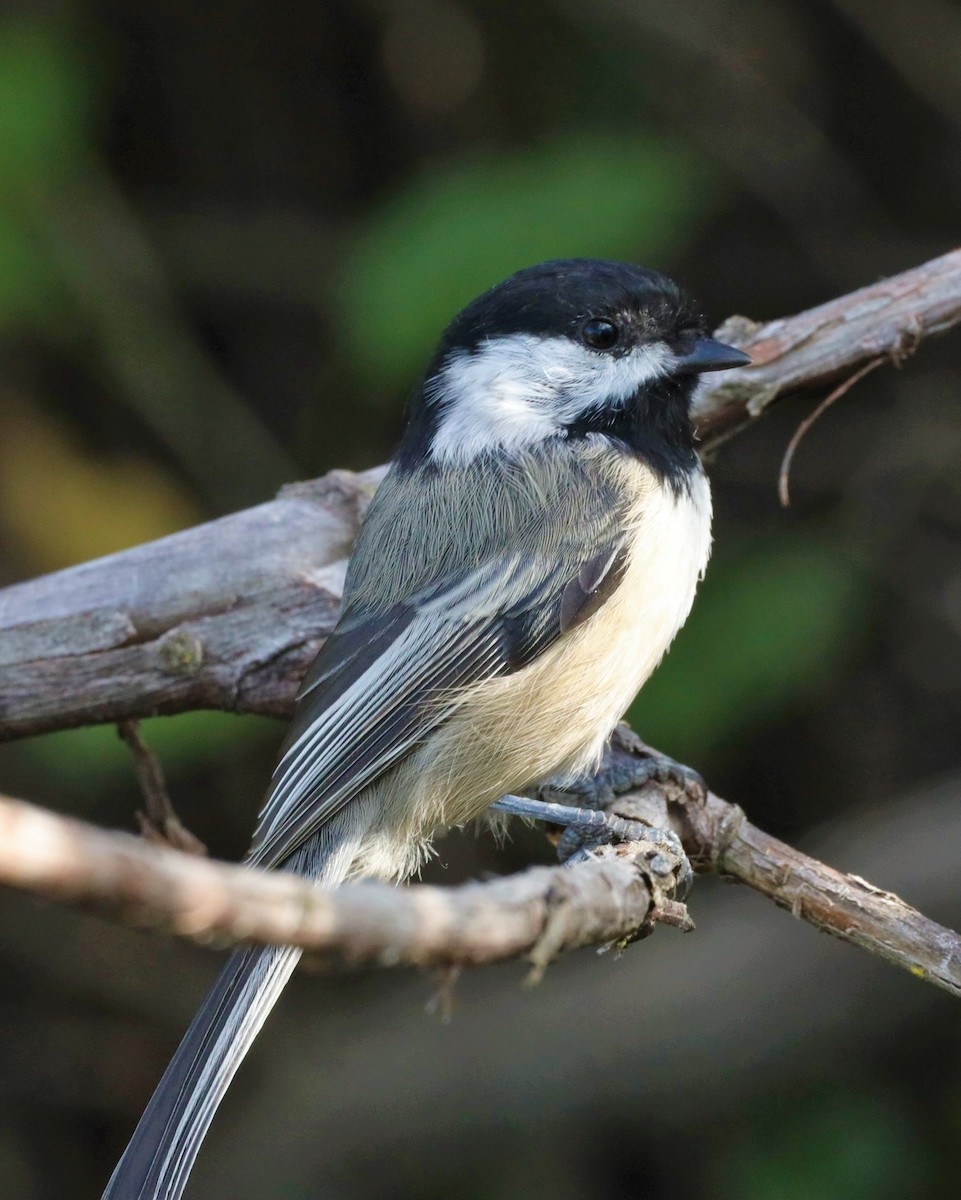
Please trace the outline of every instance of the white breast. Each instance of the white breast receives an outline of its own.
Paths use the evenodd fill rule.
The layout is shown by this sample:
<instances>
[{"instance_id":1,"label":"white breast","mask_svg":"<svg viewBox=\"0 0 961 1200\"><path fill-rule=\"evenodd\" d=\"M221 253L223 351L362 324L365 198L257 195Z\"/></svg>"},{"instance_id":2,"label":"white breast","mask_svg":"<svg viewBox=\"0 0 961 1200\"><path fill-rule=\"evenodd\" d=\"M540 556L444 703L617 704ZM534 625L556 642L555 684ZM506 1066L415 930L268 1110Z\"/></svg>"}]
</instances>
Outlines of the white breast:
<instances>
[{"instance_id":1,"label":"white breast","mask_svg":"<svg viewBox=\"0 0 961 1200\"><path fill-rule=\"evenodd\" d=\"M574 770L585 769L600 753L607 738L661 659L691 611L697 584L704 574L710 554L712 506L709 485L701 470L692 479L690 491L678 495L662 485L645 494L633 513L635 529L625 576L616 592L584 628L577 651L566 659L571 675L567 686L579 690L584 699L580 715L585 733L593 726L593 736L574 757Z\"/></svg>"},{"instance_id":2,"label":"white breast","mask_svg":"<svg viewBox=\"0 0 961 1200\"><path fill-rule=\"evenodd\" d=\"M699 470L691 479L690 492L677 495L663 485L644 497L636 512L636 527L627 574L618 600L630 624L638 651L637 666L641 685L650 675L690 612L696 588L706 569L710 553L712 508L709 484L703 472Z\"/></svg>"},{"instance_id":3,"label":"white breast","mask_svg":"<svg viewBox=\"0 0 961 1200\"><path fill-rule=\"evenodd\" d=\"M378 784L380 802L386 814L367 857L388 862L406 846L410 855L439 825L454 825L478 816L494 799L564 773L579 775L593 766L613 728L662 657L687 616L710 553L711 498L707 481L699 469L688 491L678 495L655 480L648 467L626 461L624 487L636 498L628 522L631 538L627 567L615 591L598 611L523 669L476 686L455 716L420 749Z\"/></svg>"},{"instance_id":4,"label":"white breast","mask_svg":"<svg viewBox=\"0 0 961 1200\"><path fill-rule=\"evenodd\" d=\"M699 469L688 492L678 495L663 485L639 462L624 463L627 494L637 496L627 522L631 538L627 565L617 588L598 611L519 672L493 678L474 688L456 716L429 743L430 769L419 763L424 791L432 796L446 824L470 818L496 797L560 773L581 774L594 764L612 730L664 654L691 609L698 581L707 565L710 549L711 500L707 481Z\"/></svg>"}]
</instances>

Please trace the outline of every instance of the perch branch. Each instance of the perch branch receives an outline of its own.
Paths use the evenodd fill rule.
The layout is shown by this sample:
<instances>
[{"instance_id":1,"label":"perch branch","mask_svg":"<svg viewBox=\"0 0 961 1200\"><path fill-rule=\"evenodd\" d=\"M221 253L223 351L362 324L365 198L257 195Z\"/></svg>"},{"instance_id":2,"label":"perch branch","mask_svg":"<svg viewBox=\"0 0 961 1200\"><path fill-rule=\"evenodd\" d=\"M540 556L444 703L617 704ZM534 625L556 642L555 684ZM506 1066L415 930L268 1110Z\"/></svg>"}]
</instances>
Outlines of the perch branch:
<instances>
[{"instance_id":1,"label":"perch branch","mask_svg":"<svg viewBox=\"0 0 961 1200\"><path fill-rule=\"evenodd\" d=\"M402 889L369 881L326 893L293 876L218 863L52 814L21 801L0 797L0 883L96 911L133 924L220 946L243 941L295 944L319 956L351 965L474 965L527 956L538 973L559 953L582 946L618 944L649 932L656 921L689 929L685 906L664 898L647 864L653 847L642 841L604 848L596 856L568 867L534 868L514 876L449 889L416 884ZM670 802L662 787L648 784L640 793L621 795L613 807L650 804L649 817L663 828L671 820L696 868L736 879L818 928L846 940L953 994L961 996L961 936L928 919L894 895L799 852L751 825L739 808L710 793L705 801ZM614 755L630 752L615 744Z\"/></svg>"},{"instance_id":2,"label":"perch branch","mask_svg":"<svg viewBox=\"0 0 961 1200\"><path fill-rule=\"evenodd\" d=\"M353 965L474 965L527 956L538 971L563 950L632 940L649 932L657 921L690 928L684 906L664 897L643 863L651 848L643 841L599 852L597 857L570 868L535 868L510 877L448 889L422 885L401 888L366 881L328 893L293 875L219 863L123 834L110 833L0 795L0 883L97 911L135 925L221 946L247 941L297 945L319 956Z\"/></svg>"},{"instance_id":3,"label":"perch branch","mask_svg":"<svg viewBox=\"0 0 961 1200\"><path fill-rule=\"evenodd\" d=\"M693 862L708 862L713 870L743 883L815 927L863 949L957 996L961 996L961 935L930 920L895 895L877 887L858 876L841 872L804 854L753 826L738 807L709 794L704 806L686 805L681 819L686 829L681 838Z\"/></svg>"},{"instance_id":4,"label":"perch branch","mask_svg":"<svg viewBox=\"0 0 961 1200\"><path fill-rule=\"evenodd\" d=\"M282 716L289 712L301 676L336 620L346 558L365 507L384 471L380 468L358 475L337 471L319 480L285 488L274 501L152 543L0 591L0 739L10 739L68 727L207 707ZM707 448L756 420L780 395L837 382L877 357L900 363L925 338L961 323L961 250L798 315L761 325L736 317L725 324L721 334L751 352L754 365L703 381L695 418Z\"/></svg>"}]
</instances>

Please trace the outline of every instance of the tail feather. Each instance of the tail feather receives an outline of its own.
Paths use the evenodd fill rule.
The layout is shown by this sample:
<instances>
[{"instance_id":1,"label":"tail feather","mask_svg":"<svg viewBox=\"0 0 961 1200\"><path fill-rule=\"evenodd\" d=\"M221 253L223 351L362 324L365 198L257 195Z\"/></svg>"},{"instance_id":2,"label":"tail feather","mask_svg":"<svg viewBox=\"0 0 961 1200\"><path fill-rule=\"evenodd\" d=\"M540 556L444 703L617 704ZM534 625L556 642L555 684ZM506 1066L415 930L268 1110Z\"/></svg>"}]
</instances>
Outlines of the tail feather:
<instances>
[{"instance_id":1,"label":"tail feather","mask_svg":"<svg viewBox=\"0 0 961 1200\"><path fill-rule=\"evenodd\" d=\"M259 947L233 954L199 1010L148 1105L127 1148L107 1186L103 1200L179 1200L190 1172L215 1112L234 1075L298 961L301 951L289 948Z\"/></svg>"},{"instance_id":2,"label":"tail feather","mask_svg":"<svg viewBox=\"0 0 961 1200\"><path fill-rule=\"evenodd\" d=\"M180 1200L205 1134L232 1079L299 960L302 951L291 947L252 947L233 954L196 1015L152 1097L103 1194L102 1200ZM332 837L316 839L296 853L285 867L331 887L339 885L349 869L354 841Z\"/></svg>"}]
</instances>

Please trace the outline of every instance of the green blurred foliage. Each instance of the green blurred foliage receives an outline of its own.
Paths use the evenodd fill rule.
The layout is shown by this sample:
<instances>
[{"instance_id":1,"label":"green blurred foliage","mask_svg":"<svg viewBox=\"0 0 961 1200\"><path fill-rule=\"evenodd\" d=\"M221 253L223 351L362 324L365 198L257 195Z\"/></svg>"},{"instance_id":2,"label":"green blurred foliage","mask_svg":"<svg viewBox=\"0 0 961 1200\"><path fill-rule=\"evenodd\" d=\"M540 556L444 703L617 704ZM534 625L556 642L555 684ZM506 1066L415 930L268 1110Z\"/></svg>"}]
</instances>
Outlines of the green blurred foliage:
<instances>
[{"instance_id":1,"label":"green blurred foliage","mask_svg":"<svg viewBox=\"0 0 961 1200\"><path fill-rule=\"evenodd\" d=\"M53 26L40 21L19 19L0 23L0 200L0 328L53 327L61 318L65 300L58 271L41 230L37 209L51 198L62 183L80 170L89 155L89 128L93 102L93 83L74 44Z\"/></svg>"},{"instance_id":2,"label":"green blurred foliage","mask_svg":"<svg viewBox=\"0 0 961 1200\"><path fill-rule=\"evenodd\" d=\"M0 263L4 264L0 276L0 328L32 327L45 324L58 311L62 298L57 285L56 273L40 241L12 209L11 204L0 199Z\"/></svg>"},{"instance_id":3,"label":"green blurred foliage","mask_svg":"<svg viewBox=\"0 0 961 1200\"><path fill-rule=\"evenodd\" d=\"M5 183L5 190L23 191L33 187L48 187L76 168L85 156L92 106L92 81L78 54L76 44L61 35L55 28L37 21L6 21L0 29L0 167Z\"/></svg>"},{"instance_id":4,"label":"green blurred foliage","mask_svg":"<svg viewBox=\"0 0 961 1200\"><path fill-rule=\"evenodd\" d=\"M753 1128L727 1151L716 1166L714 1195L720 1200L909 1200L912 1196L931 1195L932 1165L930 1153L917 1137L908 1116L876 1096L826 1093L799 1100L788 1109L777 1103L775 1111L759 1118Z\"/></svg>"},{"instance_id":5,"label":"green blurred foliage","mask_svg":"<svg viewBox=\"0 0 961 1200\"><path fill-rule=\"evenodd\" d=\"M440 331L459 307L522 266L557 257L626 257L655 264L669 261L719 199L719 188L707 168L696 164L686 152L649 136L613 137L579 130L516 154L488 152L445 162L414 177L407 187L362 223L342 274L342 329L354 368L365 384L387 390L424 367ZM371 314L378 314L376 354L371 351Z\"/></svg>"},{"instance_id":6,"label":"green blurred foliage","mask_svg":"<svg viewBox=\"0 0 961 1200\"><path fill-rule=\"evenodd\" d=\"M856 565L837 541L792 535L751 544L738 553L727 546L714 556L691 615L665 661L647 685L627 716L650 742L687 761L702 761L759 724L777 717L858 652L858 631L864 628L868 589Z\"/></svg>"},{"instance_id":7,"label":"green blurred foliage","mask_svg":"<svg viewBox=\"0 0 961 1200\"><path fill-rule=\"evenodd\" d=\"M101 791L135 778L131 753L113 725L99 725L68 730L25 741L20 748L24 760L43 771L53 786L70 797L73 804L81 809ZM231 757L242 747L245 751L258 744L268 745L279 742L281 728L277 722L266 718L212 711L195 711L168 717L159 717L143 720L140 725L144 739L159 757L165 772L172 780L202 763L211 768ZM252 783L252 793L264 789L266 779L257 784Z\"/></svg>"}]
</instances>

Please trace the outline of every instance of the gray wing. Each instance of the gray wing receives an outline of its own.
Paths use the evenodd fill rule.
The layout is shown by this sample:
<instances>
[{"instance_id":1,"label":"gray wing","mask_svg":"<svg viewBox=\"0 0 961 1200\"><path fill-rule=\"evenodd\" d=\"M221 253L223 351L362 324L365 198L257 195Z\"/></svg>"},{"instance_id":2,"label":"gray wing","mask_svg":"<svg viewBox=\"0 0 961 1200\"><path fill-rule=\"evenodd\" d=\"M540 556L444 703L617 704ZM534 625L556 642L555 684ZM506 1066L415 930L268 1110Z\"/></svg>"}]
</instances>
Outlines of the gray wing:
<instances>
[{"instance_id":1,"label":"gray wing","mask_svg":"<svg viewBox=\"0 0 961 1200\"><path fill-rule=\"evenodd\" d=\"M454 712L459 691L469 684L519 669L596 610L617 587L626 557L613 513L609 522L585 521L583 511L546 553L524 553L522 535L520 552L494 557L466 572L454 573L380 613L348 614L324 646L304 682L293 721L247 860L272 867L282 862L352 798L411 751ZM599 525L608 525L606 540L599 537Z\"/></svg>"}]
</instances>

